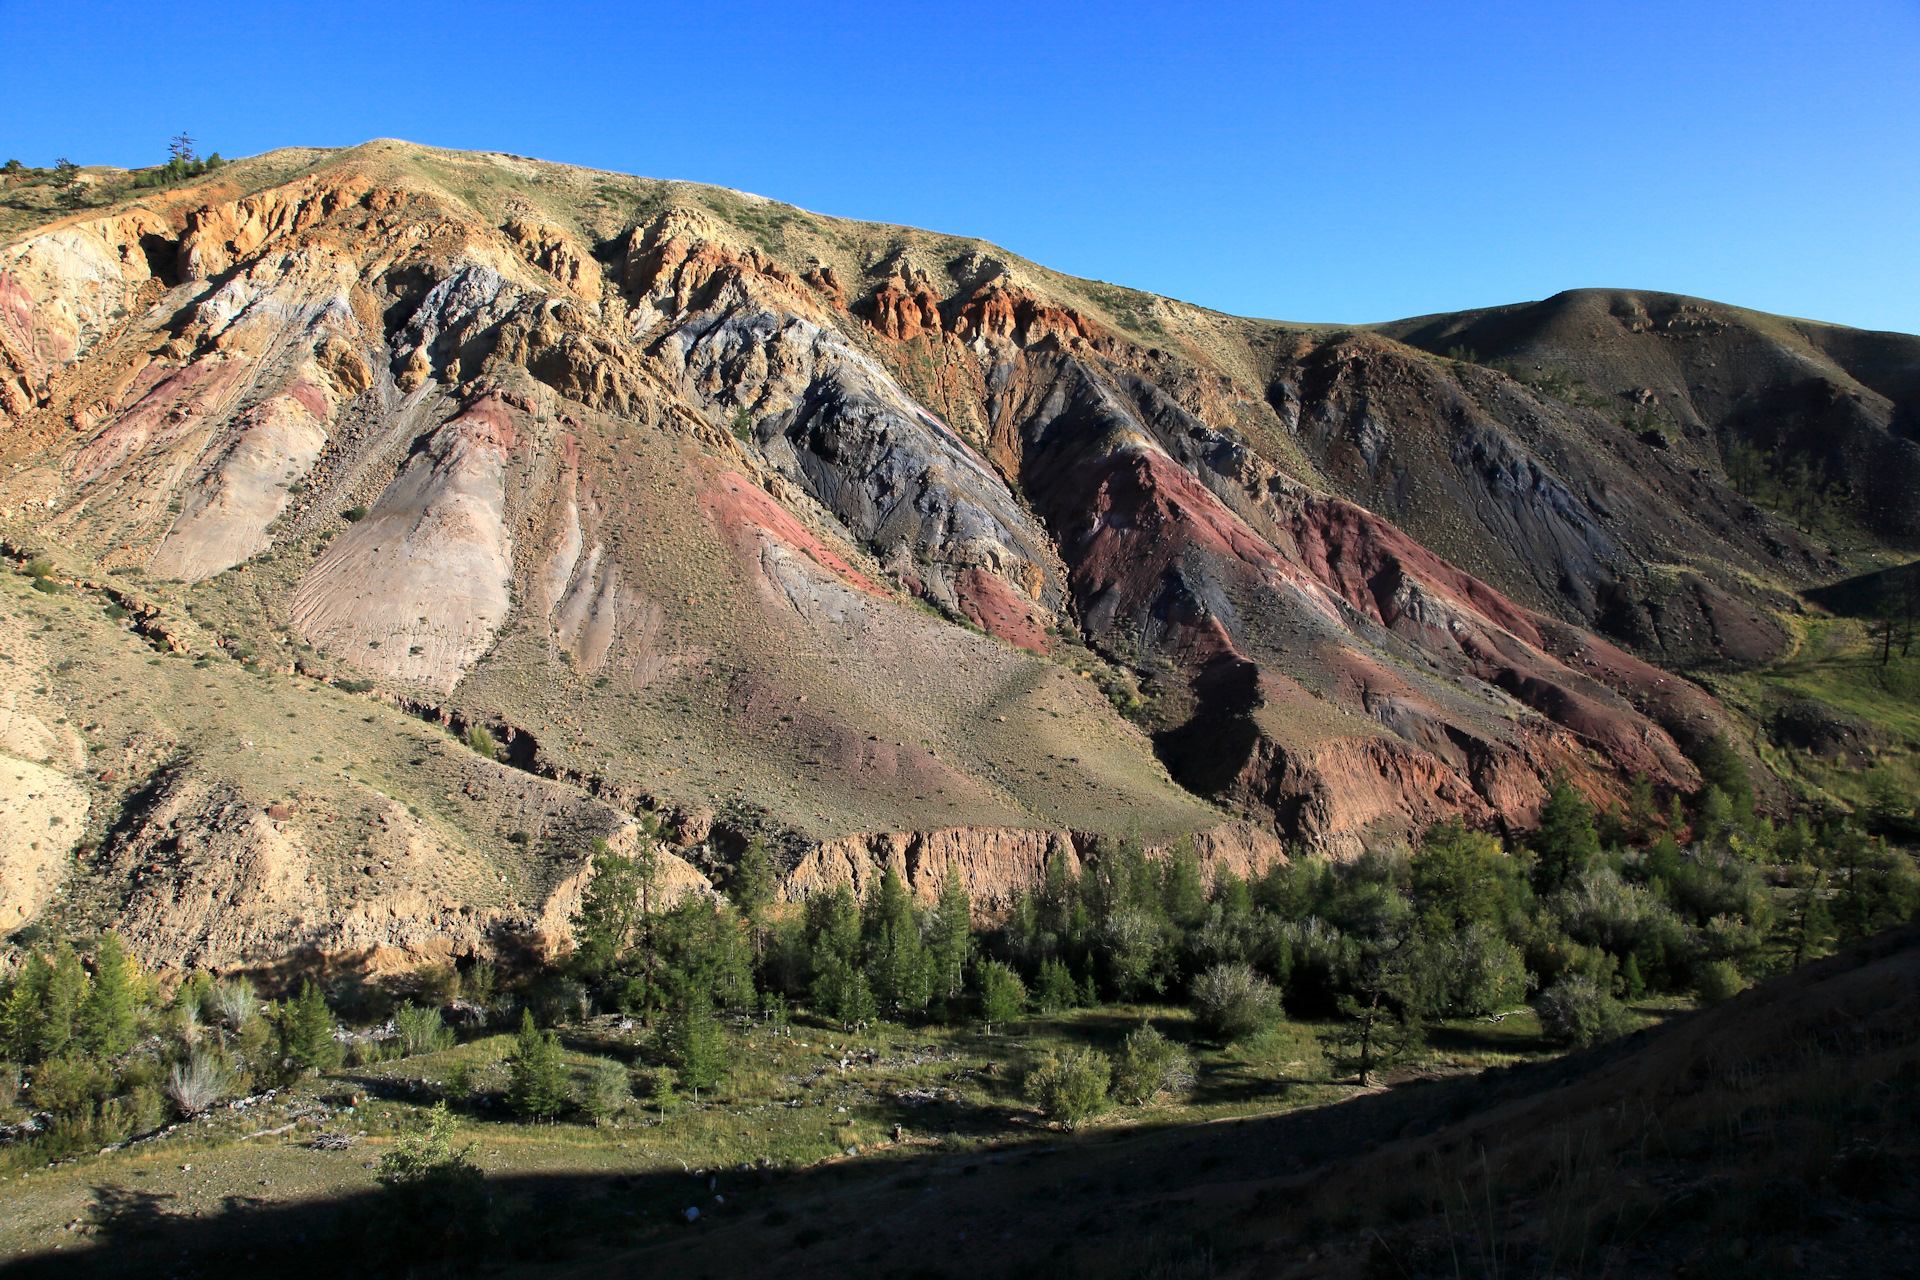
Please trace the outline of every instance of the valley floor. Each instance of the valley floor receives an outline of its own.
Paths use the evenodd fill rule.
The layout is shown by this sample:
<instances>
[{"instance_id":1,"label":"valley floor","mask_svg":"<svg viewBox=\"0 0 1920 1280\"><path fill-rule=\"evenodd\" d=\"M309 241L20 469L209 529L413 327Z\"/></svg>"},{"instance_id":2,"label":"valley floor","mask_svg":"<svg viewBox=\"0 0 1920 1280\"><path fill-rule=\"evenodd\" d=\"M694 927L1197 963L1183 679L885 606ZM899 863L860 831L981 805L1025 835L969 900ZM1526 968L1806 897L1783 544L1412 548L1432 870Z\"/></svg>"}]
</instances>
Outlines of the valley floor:
<instances>
[{"instance_id":1,"label":"valley floor","mask_svg":"<svg viewBox=\"0 0 1920 1280\"><path fill-rule=\"evenodd\" d=\"M637 1099L611 1125L521 1123L505 1110L507 1036L483 1037L443 1052L334 1071L103 1153L49 1167L11 1167L0 1185L0 1273L33 1274L80 1265L90 1274L219 1274L248 1261L302 1274L322 1246L382 1195L373 1169L398 1132L417 1125L460 1065L471 1078L459 1126L485 1176L502 1236L484 1252L511 1270L564 1274L622 1270L629 1250L680 1256L694 1273L733 1274L743 1262L727 1239L751 1220L757 1249L771 1228L798 1265L869 1259L884 1273L950 1261L956 1250L1006 1268L1030 1257L1036 1218L1048 1237L1112 1211L1114 1198L1222 1176L1275 1177L1354 1153L1448 1107L1459 1082L1554 1059L1531 1010L1435 1027L1427 1053L1371 1090L1332 1080L1313 1024L1284 1023L1249 1043L1218 1048L1194 1041L1189 1011L1171 1007L1102 1007L1019 1024L1010 1034L884 1024L850 1034L825 1025L736 1023L729 1031L733 1075L720 1097L658 1111ZM1072 1041L1112 1048L1145 1018L1194 1051L1199 1079L1186 1099L1142 1108L1118 1107L1071 1134L1049 1126L1020 1096L1025 1064ZM598 1059L630 1063L639 1082L656 1056L650 1031L626 1020L604 1016L566 1035L568 1064L578 1082ZM940 1201L965 1200L939 1250L918 1234L893 1235L886 1223ZM1284 1141L1249 1120L1297 1116ZM1667 1017L1675 1006L1649 1004L1635 1010L1645 1024Z\"/></svg>"}]
</instances>

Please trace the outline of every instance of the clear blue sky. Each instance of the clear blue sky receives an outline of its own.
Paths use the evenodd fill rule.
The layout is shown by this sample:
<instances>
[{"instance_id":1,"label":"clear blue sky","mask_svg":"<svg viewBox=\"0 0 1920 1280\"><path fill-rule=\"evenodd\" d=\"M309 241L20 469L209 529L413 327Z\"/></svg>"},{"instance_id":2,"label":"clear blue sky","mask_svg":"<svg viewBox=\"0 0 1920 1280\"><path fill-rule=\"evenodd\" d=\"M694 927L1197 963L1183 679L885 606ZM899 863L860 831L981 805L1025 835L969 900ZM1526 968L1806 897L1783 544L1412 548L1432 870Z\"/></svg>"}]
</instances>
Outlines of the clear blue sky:
<instances>
[{"instance_id":1,"label":"clear blue sky","mask_svg":"<svg viewBox=\"0 0 1920 1280\"><path fill-rule=\"evenodd\" d=\"M831 213L983 236L1047 265L1240 313L1299 320L1357 322L1534 298L1579 285L1658 288L1869 328L1920 329L1920 3L1860 0L1561 3L986 4L689 2L665 5L358 3L137 4L0 0L7 83L0 95L0 151L31 163L152 164L182 127L229 157L290 145L350 145L380 135L728 185Z\"/></svg>"}]
</instances>

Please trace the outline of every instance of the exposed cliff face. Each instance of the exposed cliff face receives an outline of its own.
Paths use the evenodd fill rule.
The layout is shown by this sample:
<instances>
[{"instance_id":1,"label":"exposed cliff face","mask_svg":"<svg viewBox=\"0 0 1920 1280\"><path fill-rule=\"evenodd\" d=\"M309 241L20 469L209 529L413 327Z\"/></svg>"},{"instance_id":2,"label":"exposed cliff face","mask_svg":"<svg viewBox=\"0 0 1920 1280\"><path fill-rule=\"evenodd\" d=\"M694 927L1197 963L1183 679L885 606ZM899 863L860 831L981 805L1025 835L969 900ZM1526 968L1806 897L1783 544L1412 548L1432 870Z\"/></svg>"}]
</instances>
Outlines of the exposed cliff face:
<instances>
[{"instance_id":1,"label":"exposed cliff face","mask_svg":"<svg viewBox=\"0 0 1920 1280\"><path fill-rule=\"evenodd\" d=\"M1048 865L1056 860L1071 874L1078 875L1085 863L1100 857L1101 839L1086 833L1042 829L964 827L928 831L863 833L819 844L786 876L780 893L784 901L798 902L844 884L862 899L890 867L923 905L937 901L951 871L957 870L980 921L1001 920L1020 895L1042 884ZM1288 859L1284 844L1268 832L1244 823L1225 823L1194 834L1191 845L1209 879L1225 871L1247 880ZM1148 850L1149 856L1164 856L1169 849L1165 845Z\"/></svg>"},{"instance_id":2,"label":"exposed cliff face","mask_svg":"<svg viewBox=\"0 0 1920 1280\"><path fill-rule=\"evenodd\" d=\"M1382 335L1282 329L1057 276L973 242L818 218L735 193L621 178L624 203L591 200L579 172L502 157L437 155L382 142L294 167L242 161L205 190L55 228L0 250L0 420L14 467L0 479L0 514L15 545L51 549L91 580L142 571L159 581L127 624L167 652L232 654L292 682L362 681L461 730L490 729L509 777L540 775L576 844L642 810L716 815L690 846L714 858L759 832L792 854L791 898L895 864L924 895L955 865L985 908L1002 906L1045 865L1137 820L1156 844L1195 831L1209 861L1245 870L1267 865L1286 841L1342 855L1446 817L1525 827L1557 770L1604 798L1641 772L1667 789L1698 784L1682 750L1731 722L1706 693L1643 659L1756 661L1785 634L1767 611L1828 563L1808 541L1727 490L1707 438L1660 444L1639 423ZM398 956L560 932L584 873L578 850L483 911L471 885L355 883L367 850L418 842L519 868L551 822L502 810L419 819L443 788L430 757L398 742L375 793L359 844L267 818L247 753L191 752L135 812L117 783L95 834L101 876L144 877L110 907L150 946L241 964L298 948ZM1823 358L1872 372L1892 439L1908 392L1889 353L1822 330ZM1074 667L1101 664L1072 640L1142 687L1129 721ZM1424 345L1489 331L1486 316L1387 327ZM16 858L18 914L40 910L60 873Z\"/></svg>"}]
</instances>

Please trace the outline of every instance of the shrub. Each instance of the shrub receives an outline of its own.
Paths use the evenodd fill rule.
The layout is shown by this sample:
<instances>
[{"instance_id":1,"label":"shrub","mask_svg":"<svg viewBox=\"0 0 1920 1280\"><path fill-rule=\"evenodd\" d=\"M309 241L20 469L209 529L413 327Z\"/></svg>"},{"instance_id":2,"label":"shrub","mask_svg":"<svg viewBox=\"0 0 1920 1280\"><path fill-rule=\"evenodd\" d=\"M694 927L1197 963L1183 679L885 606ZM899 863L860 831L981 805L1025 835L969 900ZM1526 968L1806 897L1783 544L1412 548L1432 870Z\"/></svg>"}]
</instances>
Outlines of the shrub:
<instances>
[{"instance_id":1,"label":"shrub","mask_svg":"<svg viewBox=\"0 0 1920 1280\"><path fill-rule=\"evenodd\" d=\"M1050 1053L1028 1072L1024 1086L1025 1095L1045 1114L1070 1130L1106 1108L1113 1065L1105 1054L1086 1047L1070 1046L1056 1053Z\"/></svg>"},{"instance_id":2,"label":"shrub","mask_svg":"<svg viewBox=\"0 0 1920 1280\"><path fill-rule=\"evenodd\" d=\"M1582 1047L1617 1037L1627 1029L1628 1017L1625 1008L1591 978L1577 973L1568 973L1535 1000L1535 1005L1544 1035L1557 1042Z\"/></svg>"},{"instance_id":3,"label":"shrub","mask_svg":"<svg viewBox=\"0 0 1920 1280\"><path fill-rule=\"evenodd\" d=\"M492 736L483 726L475 725L468 730L466 737L467 745L476 753L488 759L494 759L496 755L496 746Z\"/></svg>"},{"instance_id":4,"label":"shrub","mask_svg":"<svg viewBox=\"0 0 1920 1280\"><path fill-rule=\"evenodd\" d=\"M603 1123L619 1112L630 1101L631 1094L626 1069L617 1062L602 1060L592 1067L581 1101L582 1110L598 1125Z\"/></svg>"},{"instance_id":5,"label":"shrub","mask_svg":"<svg viewBox=\"0 0 1920 1280\"><path fill-rule=\"evenodd\" d=\"M1203 1030L1223 1043L1257 1033L1273 1023L1281 1012L1278 992L1247 964L1216 964L1194 980L1192 991L1192 1001L1196 1017Z\"/></svg>"},{"instance_id":6,"label":"shrub","mask_svg":"<svg viewBox=\"0 0 1920 1280\"><path fill-rule=\"evenodd\" d=\"M208 992L202 1006L236 1033L259 1014L259 1000L250 982L244 976L235 979L218 981Z\"/></svg>"},{"instance_id":7,"label":"shrub","mask_svg":"<svg viewBox=\"0 0 1920 1280\"><path fill-rule=\"evenodd\" d=\"M434 1052L450 1047L454 1040L451 1030L445 1026L440 1010L434 1007L418 1007L410 1000L404 1002L395 1012L394 1018L404 1056Z\"/></svg>"},{"instance_id":8,"label":"shrub","mask_svg":"<svg viewBox=\"0 0 1920 1280\"><path fill-rule=\"evenodd\" d=\"M1743 991L1747 984L1737 967L1731 961L1722 959L1702 964L1696 974L1695 985L1700 1002L1704 1004L1716 1003Z\"/></svg>"},{"instance_id":9,"label":"shrub","mask_svg":"<svg viewBox=\"0 0 1920 1280\"><path fill-rule=\"evenodd\" d=\"M1181 1046L1168 1039L1149 1023L1144 1023L1128 1035L1113 1068L1113 1093L1123 1102L1133 1105L1145 1105L1160 1093L1179 1094L1192 1086L1195 1077L1192 1059Z\"/></svg>"},{"instance_id":10,"label":"shrub","mask_svg":"<svg viewBox=\"0 0 1920 1280\"><path fill-rule=\"evenodd\" d=\"M342 513L342 518L351 523L358 522L366 517L369 509L364 505L355 505Z\"/></svg>"},{"instance_id":11,"label":"shrub","mask_svg":"<svg viewBox=\"0 0 1920 1280\"><path fill-rule=\"evenodd\" d=\"M456 1123L444 1103L437 1103L419 1128L397 1135L393 1145L380 1159L376 1176L383 1185L391 1187L480 1174L470 1161L471 1146L455 1149L452 1144Z\"/></svg>"},{"instance_id":12,"label":"shrub","mask_svg":"<svg viewBox=\"0 0 1920 1280\"><path fill-rule=\"evenodd\" d=\"M1530 980L1521 953L1496 932L1476 923L1456 935L1435 940L1429 960L1439 1002L1444 1011L1455 1016L1478 1016L1514 1005L1525 997Z\"/></svg>"},{"instance_id":13,"label":"shrub","mask_svg":"<svg viewBox=\"0 0 1920 1280\"><path fill-rule=\"evenodd\" d=\"M386 1193L364 1223L370 1244L386 1259L429 1258L475 1253L485 1245L487 1207L483 1172L471 1161L472 1144L455 1148L453 1141L457 1123L443 1102L434 1107L421 1126L401 1134L380 1160L376 1176Z\"/></svg>"},{"instance_id":14,"label":"shrub","mask_svg":"<svg viewBox=\"0 0 1920 1280\"><path fill-rule=\"evenodd\" d=\"M1905 1172L1900 1155L1885 1145L1856 1140L1833 1157L1828 1173L1828 1180L1837 1191L1851 1199L1859 1201L1880 1199L1903 1181Z\"/></svg>"},{"instance_id":15,"label":"shrub","mask_svg":"<svg viewBox=\"0 0 1920 1280\"><path fill-rule=\"evenodd\" d=\"M233 1087L233 1079L224 1062L210 1052L196 1050L186 1062L173 1064L163 1091L184 1117L197 1116L226 1097Z\"/></svg>"}]
</instances>

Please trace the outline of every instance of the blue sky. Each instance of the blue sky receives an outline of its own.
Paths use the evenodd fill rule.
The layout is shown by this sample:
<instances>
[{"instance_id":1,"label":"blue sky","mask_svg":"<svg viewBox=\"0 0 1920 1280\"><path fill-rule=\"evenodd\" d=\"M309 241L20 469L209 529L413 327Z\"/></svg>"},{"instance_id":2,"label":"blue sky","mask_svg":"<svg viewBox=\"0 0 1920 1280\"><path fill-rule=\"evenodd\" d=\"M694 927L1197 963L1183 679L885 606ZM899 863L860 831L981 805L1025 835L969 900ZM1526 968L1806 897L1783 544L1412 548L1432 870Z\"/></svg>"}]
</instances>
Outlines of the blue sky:
<instances>
[{"instance_id":1,"label":"blue sky","mask_svg":"<svg viewBox=\"0 0 1920 1280\"><path fill-rule=\"evenodd\" d=\"M1564 288L1606 285L1670 290L1862 327L1920 330L1920 2L1810 2L1165 4L537 4L121 4L0 0L8 83L0 99L0 151L28 162L153 163L182 127L229 157L290 145L347 145L381 135L736 186L823 212L982 236L1047 265L1240 313L1307 321L1359 322L1543 297Z\"/></svg>"}]
</instances>

